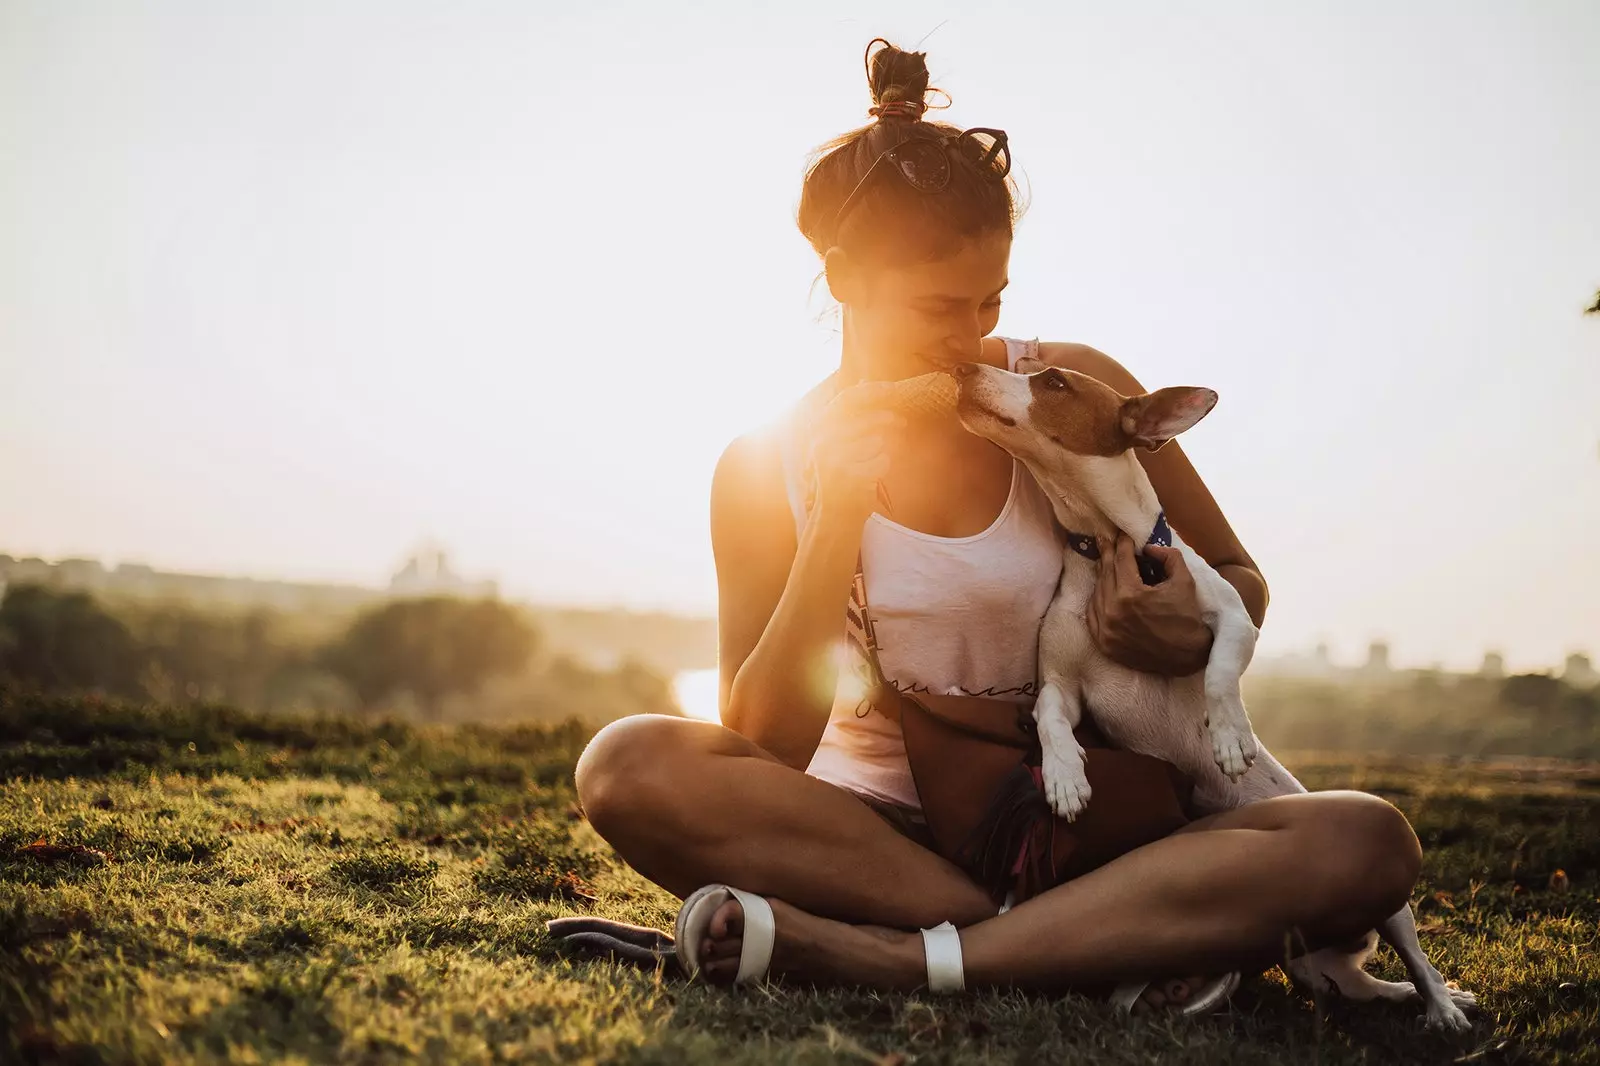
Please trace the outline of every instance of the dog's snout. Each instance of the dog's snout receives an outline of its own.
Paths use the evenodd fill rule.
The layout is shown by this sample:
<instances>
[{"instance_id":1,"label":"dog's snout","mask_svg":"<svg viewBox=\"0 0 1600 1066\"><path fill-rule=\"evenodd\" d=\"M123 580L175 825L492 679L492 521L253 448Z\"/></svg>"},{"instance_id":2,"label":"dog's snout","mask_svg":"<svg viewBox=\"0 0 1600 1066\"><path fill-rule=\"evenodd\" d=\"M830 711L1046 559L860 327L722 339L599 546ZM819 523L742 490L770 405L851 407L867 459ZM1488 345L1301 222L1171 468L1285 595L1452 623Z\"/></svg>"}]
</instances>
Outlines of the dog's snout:
<instances>
[{"instance_id":1,"label":"dog's snout","mask_svg":"<svg viewBox=\"0 0 1600 1066\"><path fill-rule=\"evenodd\" d=\"M950 373L959 381L977 373L979 368L979 364L972 362L964 362L953 365L950 369Z\"/></svg>"}]
</instances>

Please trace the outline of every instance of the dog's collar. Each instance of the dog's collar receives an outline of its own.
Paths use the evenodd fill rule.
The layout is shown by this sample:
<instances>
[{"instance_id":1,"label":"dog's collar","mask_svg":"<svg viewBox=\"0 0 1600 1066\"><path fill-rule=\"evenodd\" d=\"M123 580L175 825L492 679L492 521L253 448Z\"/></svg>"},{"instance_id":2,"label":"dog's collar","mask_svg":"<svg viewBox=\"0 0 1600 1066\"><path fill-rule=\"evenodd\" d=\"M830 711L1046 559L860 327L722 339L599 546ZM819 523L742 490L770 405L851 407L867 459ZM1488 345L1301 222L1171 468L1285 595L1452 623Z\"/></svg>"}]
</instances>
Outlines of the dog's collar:
<instances>
[{"instance_id":1,"label":"dog's collar","mask_svg":"<svg viewBox=\"0 0 1600 1066\"><path fill-rule=\"evenodd\" d=\"M1068 547L1077 554L1093 561L1098 561L1101 556L1097 540L1094 536L1067 530L1065 534ZM1165 573L1161 564L1141 551L1136 558L1141 577L1146 585L1156 585L1164 579ZM1153 529L1145 546L1156 545L1166 547L1172 547L1172 534L1163 510L1158 515Z\"/></svg>"}]
</instances>

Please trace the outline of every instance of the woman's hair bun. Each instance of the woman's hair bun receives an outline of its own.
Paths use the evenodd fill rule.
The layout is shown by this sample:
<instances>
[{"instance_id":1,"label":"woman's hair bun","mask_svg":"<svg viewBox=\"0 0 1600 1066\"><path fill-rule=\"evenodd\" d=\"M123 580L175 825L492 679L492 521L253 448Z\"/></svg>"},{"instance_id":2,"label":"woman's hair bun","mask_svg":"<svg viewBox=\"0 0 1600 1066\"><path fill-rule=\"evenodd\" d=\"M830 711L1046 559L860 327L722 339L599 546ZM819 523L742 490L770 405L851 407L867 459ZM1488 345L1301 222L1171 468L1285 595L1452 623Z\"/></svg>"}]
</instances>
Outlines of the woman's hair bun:
<instances>
[{"instance_id":1,"label":"woman's hair bun","mask_svg":"<svg viewBox=\"0 0 1600 1066\"><path fill-rule=\"evenodd\" d=\"M796 215L797 225L817 254L825 257L832 247L843 247L862 260L883 263L929 261L952 254L966 239L987 234L1011 235L1018 212L1010 178L997 182L993 166L951 166L947 182L933 194L893 178L865 181L884 154L913 139L932 140L942 145L961 144L962 129L925 117L931 92L938 110L949 106L949 94L930 86L925 52L903 50L881 37L868 43L864 57L874 119L818 147L808 161ZM858 193L857 206L841 219L840 210Z\"/></svg>"},{"instance_id":2,"label":"woman's hair bun","mask_svg":"<svg viewBox=\"0 0 1600 1066\"><path fill-rule=\"evenodd\" d=\"M871 114L885 117L907 117L916 121L926 109L925 97L929 89L929 75L926 63L926 53L904 51L882 38L875 38L868 46L866 55L867 73L872 100ZM909 105L901 107L887 107L895 104Z\"/></svg>"}]
</instances>

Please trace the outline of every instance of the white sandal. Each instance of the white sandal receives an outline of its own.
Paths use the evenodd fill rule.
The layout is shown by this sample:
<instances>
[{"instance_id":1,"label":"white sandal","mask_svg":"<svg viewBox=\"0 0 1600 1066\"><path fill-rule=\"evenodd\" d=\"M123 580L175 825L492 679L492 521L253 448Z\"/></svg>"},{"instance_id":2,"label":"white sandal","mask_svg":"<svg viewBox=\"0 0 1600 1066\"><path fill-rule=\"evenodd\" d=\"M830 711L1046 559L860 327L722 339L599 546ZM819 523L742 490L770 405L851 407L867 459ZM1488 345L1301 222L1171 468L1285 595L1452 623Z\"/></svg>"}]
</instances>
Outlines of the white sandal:
<instances>
[{"instance_id":1,"label":"white sandal","mask_svg":"<svg viewBox=\"0 0 1600 1066\"><path fill-rule=\"evenodd\" d=\"M1202 985L1195 996L1180 1006L1152 1008L1156 1012L1169 1011L1178 1015L1191 1016L1210 1012L1225 1003L1240 986L1241 974L1235 971L1216 977ZM1154 981L1124 983L1117 986L1109 1000L1124 1014L1131 1014L1145 992Z\"/></svg>"},{"instance_id":2,"label":"white sandal","mask_svg":"<svg viewBox=\"0 0 1600 1066\"><path fill-rule=\"evenodd\" d=\"M693 979L700 971L700 946L717 911L730 899L738 899L743 909L743 931L739 965L734 984L743 984L765 978L770 965L775 939L775 924L770 904L763 897L721 884L709 884L698 889L684 900L675 923L674 938L676 955L685 973Z\"/></svg>"},{"instance_id":3,"label":"white sandal","mask_svg":"<svg viewBox=\"0 0 1600 1066\"><path fill-rule=\"evenodd\" d=\"M675 922L674 937L675 954L685 973L692 978L701 971L700 946L717 911L731 898L739 901L743 909L743 930L739 965L733 984L743 984L758 981L766 977L770 966L775 938L775 924L771 907L765 898L724 884L709 884L698 889L684 900ZM959 932L951 922L945 922L933 928L922 930L929 990L937 994L964 991L964 970Z\"/></svg>"},{"instance_id":4,"label":"white sandal","mask_svg":"<svg viewBox=\"0 0 1600 1066\"><path fill-rule=\"evenodd\" d=\"M964 966L959 932L953 924L947 921L937 926L920 930L924 943L925 964L927 972L927 989L934 994L964 992Z\"/></svg>"},{"instance_id":5,"label":"white sandal","mask_svg":"<svg viewBox=\"0 0 1600 1066\"><path fill-rule=\"evenodd\" d=\"M936 927L920 930L923 939L928 991L935 993L952 993L964 991L964 965L959 931L947 920ZM1001 916L1013 908L1015 896L1009 890L997 913Z\"/></svg>"}]
</instances>

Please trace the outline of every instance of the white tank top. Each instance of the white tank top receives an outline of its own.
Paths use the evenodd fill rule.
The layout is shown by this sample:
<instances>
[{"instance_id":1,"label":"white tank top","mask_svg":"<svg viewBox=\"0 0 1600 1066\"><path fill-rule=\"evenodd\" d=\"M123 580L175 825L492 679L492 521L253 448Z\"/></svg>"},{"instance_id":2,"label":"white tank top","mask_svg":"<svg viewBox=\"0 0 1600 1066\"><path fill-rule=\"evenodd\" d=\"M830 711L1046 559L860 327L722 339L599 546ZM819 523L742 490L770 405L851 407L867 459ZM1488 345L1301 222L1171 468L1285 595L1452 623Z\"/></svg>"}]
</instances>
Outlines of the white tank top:
<instances>
[{"instance_id":1,"label":"white tank top","mask_svg":"<svg viewBox=\"0 0 1600 1066\"><path fill-rule=\"evenodd\" d=\"M1037 650L1040 625L1060 579L1064 543L1047 498L1024 466L1013 459L1011 489L1001 512L988 529L968 537L946 538L915 531L874 512L863 529L862 564L868 602L885 677L900 691L979 695L1031 704L1037 692ZM899 726L863 704L862 663L850 662L842 670L828 724L806 772L821 779L902 806L920 808ZM785 433L783 460L788 496L799 533L807 522L799 443ZM1008 367L1037 350L1037 342L1005 339Z\"/></svg>"}]
</instances>

